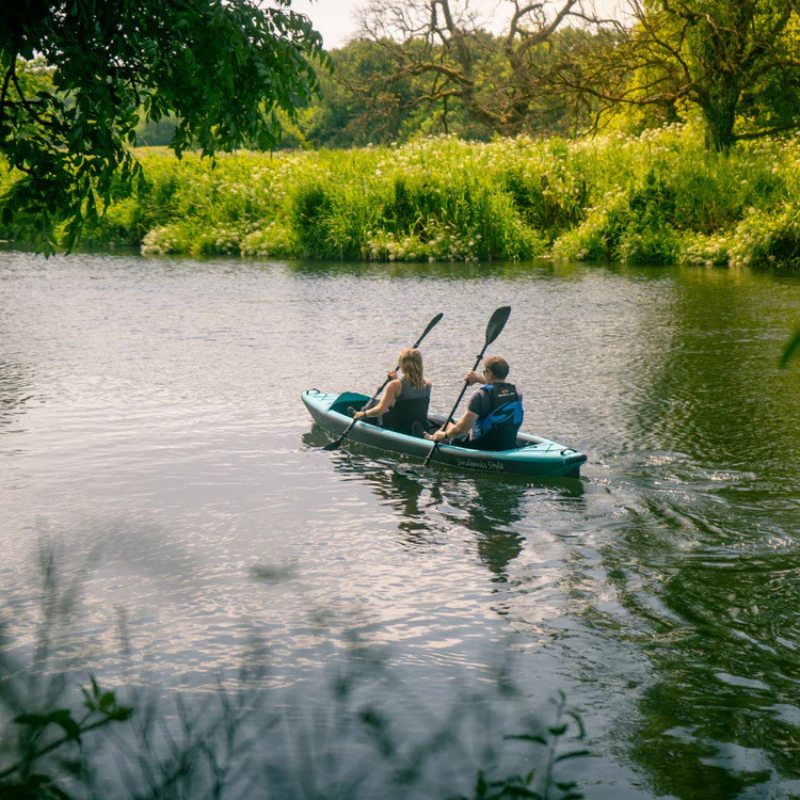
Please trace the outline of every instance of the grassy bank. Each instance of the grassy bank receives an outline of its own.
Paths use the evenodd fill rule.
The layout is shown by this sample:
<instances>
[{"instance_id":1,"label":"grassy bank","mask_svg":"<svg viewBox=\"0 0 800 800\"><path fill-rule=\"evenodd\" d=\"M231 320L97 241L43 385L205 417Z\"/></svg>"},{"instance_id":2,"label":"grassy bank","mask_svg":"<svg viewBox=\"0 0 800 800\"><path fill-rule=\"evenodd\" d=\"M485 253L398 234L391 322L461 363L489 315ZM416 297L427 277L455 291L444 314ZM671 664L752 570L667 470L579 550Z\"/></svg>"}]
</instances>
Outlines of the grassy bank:
<instances>
[{"instance_id":1,"label":"grassy bank","mask_svg":"<svg viewBox=\"0 0 800 800\"><path fill-rule=\"evenodd\" d=\"M800 269L800 138L778 139L740 145L726 156L704 152L700 131L675 125L631 138L618 133L581 141L516 139L477 145L447 138L424 139L393 148L266 154L245 152L219 158L215 164L190 155L179 162L165 150L139 151L149 185L109 209L100 227L88 234L93 244L133 244L149 255L166 253L411 261L514 260L546 255L566 259L765 267L786 271Z\"/></svg>"}]
</instances>

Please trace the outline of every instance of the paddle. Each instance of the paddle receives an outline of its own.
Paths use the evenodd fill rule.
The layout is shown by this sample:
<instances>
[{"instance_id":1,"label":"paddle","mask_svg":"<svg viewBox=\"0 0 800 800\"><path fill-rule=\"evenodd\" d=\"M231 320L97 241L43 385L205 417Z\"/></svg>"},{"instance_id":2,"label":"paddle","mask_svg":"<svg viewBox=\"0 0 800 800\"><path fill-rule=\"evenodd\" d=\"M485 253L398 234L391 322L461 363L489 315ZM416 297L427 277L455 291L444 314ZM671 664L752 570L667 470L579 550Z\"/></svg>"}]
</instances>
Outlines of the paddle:
<instances>
[{"instance_id":1,"label":"paddle","mask_svg":"<svg viewBox=\"0 0 800 800\"><path fill-rule=\"evenodd\" d=\"M487 348L499 335L502 331L509 317L511 310L511 306L505 306L497 309L492 315L487 326L484 346L477 358L474 366L473 371L477 369ZM456 402L446 420L439 430L446 430L448 425L451 421L466 391L468 385L466 379ZM433 454L438 447L439 442L434 442L433 446L428 453L422 466L427 466Z\"/></svg>"},{"instance_id":2,"label":"paddle","mask_svg":"<svg viewBox=\"0 0 800 800\"><path fill-rule=\"evenodd\" d=\"M438 313L429 323L421 335L411 347L415 350L431 330L443 317L443 313ZM324 446L323 450L330 451L338 449L341 444L355 424L358 420L354 419L336 441ZM390 381L388 377L373 396L361 409L366 411L373 405Z\"/></svg>"}]
</instances>

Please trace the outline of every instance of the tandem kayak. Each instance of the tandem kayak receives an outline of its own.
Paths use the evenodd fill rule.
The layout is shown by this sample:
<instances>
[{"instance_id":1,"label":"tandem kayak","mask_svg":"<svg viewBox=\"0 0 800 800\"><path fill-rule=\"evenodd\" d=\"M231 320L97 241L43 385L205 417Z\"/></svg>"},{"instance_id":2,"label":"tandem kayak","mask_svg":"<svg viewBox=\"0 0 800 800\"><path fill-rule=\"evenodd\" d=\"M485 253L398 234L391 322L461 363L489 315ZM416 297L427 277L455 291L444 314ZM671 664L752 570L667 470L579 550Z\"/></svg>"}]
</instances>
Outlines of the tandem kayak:
<instances>
[{"instance_id":1,"label":"tandem kayak","mask_svg":"<svg viewBox=\"0 0 800 800\"><path fill-rule=\"evenodd\" d=\"M516 449L503 451L481 451L440 443L430 460L442 464L485 472L514 474L532 477L578 477L580 466L587 461L587 456L574 449L540 437L518 433ZM327 432L335 436L341 435L352 421L347 412L348 408L360 409L370 398L358 393L329 394L312 389L301 393L302 400L316 423ZM384 429L375 424L358 421L351 429L345 441L349 440L384 450L421 459L425 458L433 446L432 441ZM445 422L445 415L429 414L429 430L436 430Z\"/></svg>"}]
</instances>

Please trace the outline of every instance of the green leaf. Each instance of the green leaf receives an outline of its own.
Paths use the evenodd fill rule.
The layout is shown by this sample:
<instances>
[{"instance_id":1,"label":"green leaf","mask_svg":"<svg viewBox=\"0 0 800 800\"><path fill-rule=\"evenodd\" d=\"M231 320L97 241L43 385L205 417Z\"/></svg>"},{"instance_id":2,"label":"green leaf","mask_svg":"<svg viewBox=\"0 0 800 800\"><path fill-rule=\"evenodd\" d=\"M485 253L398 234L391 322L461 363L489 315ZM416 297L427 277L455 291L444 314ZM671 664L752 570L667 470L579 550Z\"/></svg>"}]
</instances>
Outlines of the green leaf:
<instances>
[{"instance_id":1,"label":"green leaf","mask_svg":"<svg viewBox=\"0 0 800 800\"><path fill-rule=\"evenodd\" d=\"M79 724L67 713L67 715L58 718L54 718L52 721L63 729L69 739L80 743L81 731Z\"/></svg>"},{"instance_id":2,"label":"green leaf","mask_svg":"<svg viewBox=\"0 0 800 800\"><path fill-rule=\"evenodd\" d=\"M555 761L557 763L573 758L584 757L592 755L591 754L590 750L581 750L573 751L556 756Z\"/></svg>"},{"instance_id":3,"label":"green leaf","mask_svg":"<svg viewBox=\"0 0 800 800\"><path fill-rule=\"evenodd\" d=\"M109 718L118 721L126 721L131 717L134 711L134 707L118 706L109 713Z\"/></svg>"},{"instance_id":4,"label":"green leaf","mask_svg":"<svg viewBox=\"0 0 800 800\"><path fill-rule=\"evenodd\" d=\"M798 329L793 336L787 343L779 362L779 367L783 369L787 367L790 362L797 354L800 349L800 329Z\"/></svg>"},{"instance_id":5,"label":"green leaf","mask_svg":"<svg viewBox=\"0 0 800 800\"><path fill-rule=\"evenodd\" d=\"M14 723L27 726L34 729L40 729L46 726L50 721L49 716L33 714L23 714L14 718Z\"/></svg>"},{"instance_id":6,"label":"green leaf","mask_svg":"<svg viewBox=\"0 0 800 800\"><path fill-rule=\"evenodd\" d=\"M528 800L542 800L542 795L523 786L508 786L504 788L501 797L518 798L528 798Z\"/></svg>"}]
</instances>

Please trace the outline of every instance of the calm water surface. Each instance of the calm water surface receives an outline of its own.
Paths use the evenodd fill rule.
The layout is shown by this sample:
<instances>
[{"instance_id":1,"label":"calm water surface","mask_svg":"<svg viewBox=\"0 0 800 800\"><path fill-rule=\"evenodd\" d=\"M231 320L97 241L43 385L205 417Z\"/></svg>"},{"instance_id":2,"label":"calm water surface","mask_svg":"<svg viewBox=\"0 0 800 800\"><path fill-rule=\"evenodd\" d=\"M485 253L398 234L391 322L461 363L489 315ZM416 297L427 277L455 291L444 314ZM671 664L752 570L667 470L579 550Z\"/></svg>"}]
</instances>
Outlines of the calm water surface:
<instances>
[{"instance_id":1,"label":"calm water surface","mask_svg":"<svg viewBox=\"0 0 800 800\"><path fill-rule=\"evenodd\" d=\"M0 257L0 592L13 650L28 648L38 611L38 548L52 541L63 580L78 580L80 601L63 636L106 681L208 687L251 657L255 640L268 642L271 680L290 688L313 680L349 632L390 652L394 671L430 709L443 702L455 681L489 676L503 651L513 654L516 682L535 705L562 691L583 714L593 758L575 771L588 798L762 798L800 796L800 369L777 370L781 345L800 322L800 281L724 271L539 265L388 267L77 256L49 259L5 251ZM511 320L492 351L505 355L526 398L526 430L583 450L590 458L581 479L534 485L436 468L423 470L362 448L324 453L325 434L313 427L299 397L303 389L374 391L395 358L440 310L446 316L423 344L436 410L446 411L482 344L487 319L502 304L513 305Z\"/></svg>"}]
</instances>

